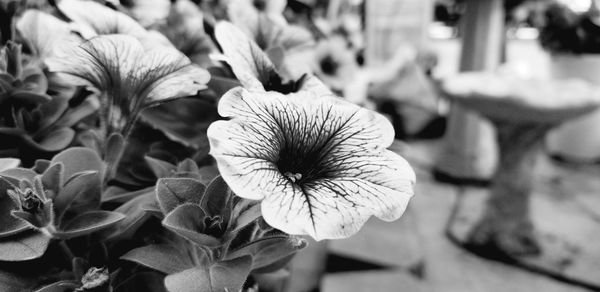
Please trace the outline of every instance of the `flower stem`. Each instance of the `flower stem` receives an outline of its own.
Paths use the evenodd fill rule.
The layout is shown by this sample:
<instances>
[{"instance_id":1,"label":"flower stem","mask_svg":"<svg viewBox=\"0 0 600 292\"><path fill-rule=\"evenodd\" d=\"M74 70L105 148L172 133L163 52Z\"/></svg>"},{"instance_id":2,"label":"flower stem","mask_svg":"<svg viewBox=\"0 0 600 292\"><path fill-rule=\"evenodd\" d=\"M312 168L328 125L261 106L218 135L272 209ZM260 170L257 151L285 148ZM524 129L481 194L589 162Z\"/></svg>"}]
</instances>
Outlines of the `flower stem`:
<instances>
[{"instance_id":1,"label":"flower stem","mask_svg":"<svg viewBox=\"0 0 600 292\"><path fill-rule=\"evenodd\" d=\"M60 246L66 259L68 260L69 264L70 264L75 257L75 256L71 249L67 245L65 240L60 240L59 242L59 246Z\"/></svg>"}]
</instances>

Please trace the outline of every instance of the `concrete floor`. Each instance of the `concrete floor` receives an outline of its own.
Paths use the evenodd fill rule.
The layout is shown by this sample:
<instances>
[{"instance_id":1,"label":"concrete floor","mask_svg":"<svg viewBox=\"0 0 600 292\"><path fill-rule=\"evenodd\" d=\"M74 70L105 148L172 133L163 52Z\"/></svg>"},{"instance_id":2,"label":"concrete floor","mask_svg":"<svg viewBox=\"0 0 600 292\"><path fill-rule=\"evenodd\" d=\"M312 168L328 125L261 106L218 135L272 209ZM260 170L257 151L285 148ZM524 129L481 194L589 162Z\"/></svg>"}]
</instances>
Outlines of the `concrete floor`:
<instances>
[{"instance_id":1,"label":"concrete floor","mask_svg":"<svg viewBox=\"0 0 600 292\"><path fill-rule=\"evenodd\" d=\"M445 228L453 206L459 194L459 189L453 186L438 183L432 180L429 173L439 142L421 142L408 145L397 142L392 148L401 153L409 160L417 172L418 180L415 197L411 201L408 212L398 221L389 223L374 219L368 222L359 234L344 240L333 241L329 243L329 252L335 254L380 264L389 268L378 270L330 273L325 276L320 291L331 292L354 291L358 292L391 291L476 292L498 292L502 291L527 292L535 291L554 292L581 292L589 290L557 281L545 276L532 273L507 265L479 258L467 252L450 242L444 234ZM551 167L542 161L537 189L548 189L547 179L559 180L564 177L563 187L578 190L573 199L580 201L595 214L600 212L600 184L593 179L594 176L600 178L600 167L592 166L564 168ZM594 246L600 247L597 241Z\"/></svg>"}]
</instances>

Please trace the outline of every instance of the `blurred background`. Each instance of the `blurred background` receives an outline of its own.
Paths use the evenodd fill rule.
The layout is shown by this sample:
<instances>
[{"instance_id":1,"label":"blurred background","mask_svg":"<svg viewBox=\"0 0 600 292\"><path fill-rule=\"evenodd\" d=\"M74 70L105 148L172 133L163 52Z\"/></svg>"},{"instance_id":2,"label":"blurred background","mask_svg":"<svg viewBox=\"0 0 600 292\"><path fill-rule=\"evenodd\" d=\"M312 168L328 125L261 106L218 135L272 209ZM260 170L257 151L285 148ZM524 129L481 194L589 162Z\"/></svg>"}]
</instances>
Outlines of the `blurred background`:
<instances>
[{"instance_id":1,"label":"blurred background","mask_svg":"<svg viewBox=\"0 0 600 292\"><path fill-rule=\"evenodd\" d=\"M372 219L358 235L345 240L315 243L294 261L293 271L308 278L291 282L297 291L444 291L600 291L600 220L600 166L600 113L590 106L590 112L549 125L543 130L531 130L538 121L528 106L545 109L556 107L560 110L541 113L553 118L583 95L597 96L600 25L597 0L535 0L531 1L501 0L331 0L327 1L287 1L290 6L300 3L313 8L315 23L320 27L340 25L326 30L342 36L355 56L354 70L339 87L345 98L383 113L393 122L397 140L391 148L409 160L417 172L417 192L402 220L390 224ZM479 99L485 101L498 98L516 102L516 107L490 103L491 110L468 100ZM483 221L513 230L505 238L501 227L492 227L483 241L478 236ZM454 87L444 86L468 73L490 77L468 80ZM528 147L536 149L530 158L512 154ZM535 131L538 142L520 146ZM521 164L522 171L507 168L516 161ZM496 116L513 113L510 118L499 120ZM577 82L577 89L570 90L569 82ZM524 104L527 110L517 113Z\"/></svg>"}]
</instances>

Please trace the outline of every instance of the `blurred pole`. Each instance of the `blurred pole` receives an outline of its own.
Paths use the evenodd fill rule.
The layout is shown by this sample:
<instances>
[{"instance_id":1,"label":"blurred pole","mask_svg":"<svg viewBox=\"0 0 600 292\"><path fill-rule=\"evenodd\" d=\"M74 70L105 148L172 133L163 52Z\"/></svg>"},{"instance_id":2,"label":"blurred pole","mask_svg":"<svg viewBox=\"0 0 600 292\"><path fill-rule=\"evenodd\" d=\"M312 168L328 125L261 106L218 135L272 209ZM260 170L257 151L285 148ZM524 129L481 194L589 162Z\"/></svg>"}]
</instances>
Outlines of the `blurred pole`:
<instances>
[{"instance_id":1,"label":"blurred pole","mask_svg":"<svg viewBox=\"0 0 600 292\"><path fill-rule=\"evenodd\" d=\"M393 58L399 50L408 47L419 49L423 47L427 40L428 27L431 21L433 13L433 0L366 0L365 4L366 24L365 38L366 37L365 59L367 66L376 66L385 64Z\"/></svg>"},{"instance_id":2,"label":"blurred pole","mask_svg":"<svg viewBox=\"0 0 600 292\"><path fill-rule=\"evenodd\" d=\"M445 145L436 164L436 170L459 180L466 179L487 180L493 175L498 157L494 130L489 123L473 113L453 104L448 119L448 126L445 136ZM472 71L493 70L499 66L503 49L505 37L503 0L466 0L466 12L463 17L461 30L462 44L460 71Z\"/></svg>"}]
</instances>

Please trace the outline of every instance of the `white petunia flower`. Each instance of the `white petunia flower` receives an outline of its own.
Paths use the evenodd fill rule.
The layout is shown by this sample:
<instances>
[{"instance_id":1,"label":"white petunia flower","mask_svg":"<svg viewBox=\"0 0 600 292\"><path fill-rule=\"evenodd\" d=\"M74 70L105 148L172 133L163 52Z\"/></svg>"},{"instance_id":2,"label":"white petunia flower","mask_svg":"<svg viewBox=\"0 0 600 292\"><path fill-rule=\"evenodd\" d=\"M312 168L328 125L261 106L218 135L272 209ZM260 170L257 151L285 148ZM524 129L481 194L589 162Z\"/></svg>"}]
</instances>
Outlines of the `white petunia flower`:
<instances>
[{"instance_id":1,"label":"white petunia flower","mask_svg":"<svg viewBox=\"0 0 600 292\"><path fill-rule=\"evenodd\" d=\"M321 95L332 94L328 88L319 80L312 75L304 72L298 76L285 76L279 72L285 68L277 68L271 59L275 56L269 56L268 52L264 52L255 42L247 37L247 35L234 25L228 22L222 21L217 24L215 28L215 36L222 50L227 62L243 87L250 89L257 90L275 91L283 93L295 92L304 90L317 92ZM300 66L307 64L296 64Z\"/></svg>"},{"instance_id":2,"label":"white petunia flower","mask_svg":"<svg viewBox=\"0 0 600 292\"><path fill-rule=\"evenodd\" d=\"M108 134L115 129L129 128L142 109L172 99L193 95L199 91L207 88L206 84L210 78L209 73L204 69L192 64L188 58L175 49L161 46L151 49L145 48L139 40L131 36L125 35L104 35L93 38L79 46L73 47L63 56L47 61L50 71L61 73L75 82L95 88L105 96L104 100L107 117Z\"/></svg>"},{"instance_id":3,"label":"white petunia flower","mask_svg":"<svg viewBox=\"0 0 600 292\"><path fill-rule=\"evenodd\" d=\"M33 54L42 60L55 55L57 50L59 50L67 44L75 45L81 40L72 33L73 30L77 31L77 27L40 10L31 9L24 12L18 19L16 23L16 27L20 35L32 51Z\"/></svg>"},{"instance_id":4,"label":"white petunia flower","mask_svg":"<svg viewBox=\"0 0 600 292\"><path fill-rule=\"evenodd\" d=\"M172 46L168 39L161 34L155 31L148 31L134 19L124 13L114 10L94 1L88 0L62 0L57 4L61 11L70 19L79 26L79 32L84 39L89 39L98 35L121 34L130 35L136 37L145 45L149 47L154 47L157 45L168 46Z\"/></svg>"},{"instance_id":5,"label":"white petunia flower","mask_svg":"<svg viewBox=\"0 0 600 292\"><path fill-rule=\"evenodd\" d=\"M111 9L99 3L89 0L63 0L57 3L62 13L63 13L74 22L86 26L91 30L86 32L92 35L84 35L84 38L92 37L95 32L95 34L120 34L139 35L147 32L140 24L130 17L123 13Z\"/></svg>"},{"instance_id":6,"label":"white petunia flower","mask_svg":"<svg viewBox=\"0 0 600 292\"><path fill-rule=\"evenodd\" d=\"M208 130L212 156L216 159L221 175L236 195L253 200L262 200L261 206L263 218L272 226L290 234L307 234L318 240L342 238L355 234L370 216L376 216L387 221L398 219L404 211L414 191L415 175L409 164L400 156L386 149L393 142L394 136L393 128L387 119L378 114L331 96L320 96L310 91L302 91L285 95L275 92L249 91L242 88L235 88L226 93L220 101L218 109L220 115L231 119L212 123Z\"/></svg>"},{"instance_id":7,"label":"white petunia flower","mask_svg":"<svg viewBox=\"0 0 600 292\"><path fill-rule=\"evenodd\" d=\"M230 0L227 7L228 15L233 22L237 24L236 21L241 20L247 22L243 19L255 19L259 14L264 15L274 22L274 23L279 25L288 23L282 15L287 5L287 0Z\"/></svg>"},{"instance_id":8,"label":"white petunia flower","mask_svg":"<svg viewBox=\"0 0 600 292\"><path fill-rule=\"evenodd\" d=\"M354 54L347 46L346 41L340 37L331 37L331 38L320 41L317 45L315 52L315 57L312 63L315 74L326 84L335 90L344 91L345 87L354 82L357 77L358 71L358 65L356 62Z\"/></svg>"}]
</instances>

